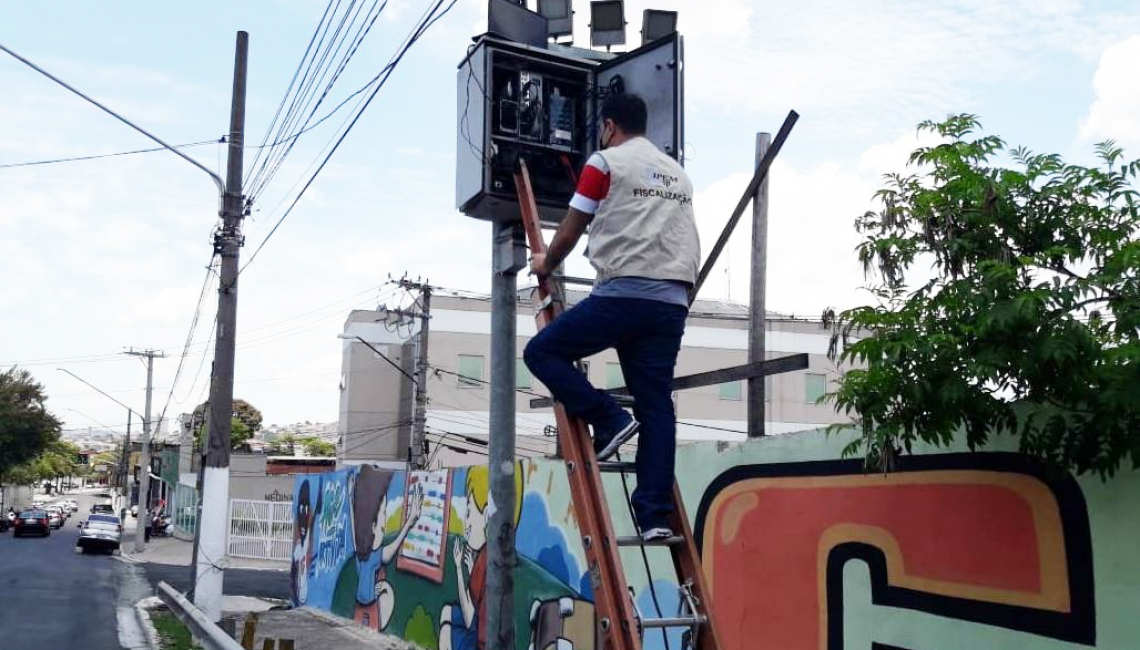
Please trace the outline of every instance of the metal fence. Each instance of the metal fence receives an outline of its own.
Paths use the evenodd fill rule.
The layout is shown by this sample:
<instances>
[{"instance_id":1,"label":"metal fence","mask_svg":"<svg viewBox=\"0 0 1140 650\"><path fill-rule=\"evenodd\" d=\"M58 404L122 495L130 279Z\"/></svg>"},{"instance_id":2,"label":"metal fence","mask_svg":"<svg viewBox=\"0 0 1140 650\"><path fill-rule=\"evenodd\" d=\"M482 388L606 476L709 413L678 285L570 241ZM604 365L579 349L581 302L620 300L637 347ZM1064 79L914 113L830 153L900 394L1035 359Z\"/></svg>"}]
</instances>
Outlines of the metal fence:
<instances>
[{"instance_id":1,"label":"metal fence","mask_svg":"<svg viewBox=\"0 0 1140 650\"><path fill-rule=\"evenodd\" d=\"M228 555L236 557L283 561L289 561L291 556L293 528L293 514L292 503L242 499L230 499L229 519Z\"/></svg>"},{"instance_id":2,"label":"metal fence","mask_svg":"<svg viewBox=\"0 0 1140 650\"><path fill-rule=\"evenodd\" d=\"M176 534L192 538L196 532L198 497L195 488L180 483L170 487L168 511L171 515Z\"/></svg>"}]
</instances>

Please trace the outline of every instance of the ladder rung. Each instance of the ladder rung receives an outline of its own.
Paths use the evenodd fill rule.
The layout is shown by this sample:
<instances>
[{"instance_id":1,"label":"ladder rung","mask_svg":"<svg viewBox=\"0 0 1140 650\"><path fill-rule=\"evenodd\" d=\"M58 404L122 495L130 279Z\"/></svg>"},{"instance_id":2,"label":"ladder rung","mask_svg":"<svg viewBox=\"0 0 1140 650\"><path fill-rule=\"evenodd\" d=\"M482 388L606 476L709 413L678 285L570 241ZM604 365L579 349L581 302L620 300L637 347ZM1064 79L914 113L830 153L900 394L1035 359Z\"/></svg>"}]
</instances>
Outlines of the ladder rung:
<instances>
[{"instance_id":1,"label":"ladder rung","mask_svg":"<svg viewBox=\"0 0 1140 650\"><path fill-rule=\"evenodd\" d=\"M636 468L636 464L632 462L623 462L601 461L597 463L600 472L621 473L628 473L635 472Z\"/></svg>"},{"instance_id":2,"label":"ladder rung","mask_svg":"<svg viewBox=\"0 0 1140 650\"><path fill-rule=\"evenodd\" d=\"M680 536L673 536L666 538L661 538L646 542L639 536L625 536L616 538L618 547L631 546L668 546L681 544L685 540Z\"/></svg>"},{"instance_id":3,"label":"ladder rung","mask_svg":"<svg viewBox=\"0 0 1140 650\"><path fill-rule=\"evenodd\" d=\"M703 616L689 617L655 618L642 620L642 626L646 628L686 627L704 624L707 619Z\"/></svg>"}]
</instances>

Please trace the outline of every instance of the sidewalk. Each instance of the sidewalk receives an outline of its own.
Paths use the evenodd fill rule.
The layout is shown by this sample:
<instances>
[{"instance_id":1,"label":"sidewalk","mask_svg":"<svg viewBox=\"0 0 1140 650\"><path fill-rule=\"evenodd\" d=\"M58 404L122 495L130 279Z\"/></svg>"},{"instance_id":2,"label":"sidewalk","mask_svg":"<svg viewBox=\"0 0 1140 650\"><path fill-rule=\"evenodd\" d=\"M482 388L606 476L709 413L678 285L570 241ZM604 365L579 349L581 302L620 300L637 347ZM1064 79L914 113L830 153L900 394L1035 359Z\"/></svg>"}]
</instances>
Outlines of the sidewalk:
<instances>
[{"instance_id":1,"label":"sidewalk","mask_svg":"<svg viewBox=\"0 0 1140 650\"><path fill-rule=\"evenodd\" d=\"M152 537L141 553L136 553L134 549L136 528L134 518L128 517L128 522L124 524L121 559L128 562L144 564L148 563L179 566L189 566L192 562L193 542L173 537ZM270 570L284 571L289 569L289 562L230 557L226 557L228 568Z\"/></svg>"},{"instance_id":2,"label":"sidewalk","mask_svg":"<svg viewBox=\"0 0 1140 650\"><path fill-rule=\"evenodd\" d=\"M327 650L332 647L338 650L422 650L417 646L393 636L382 634L356 624L352 620L340 618L324 612L307 608L292 609L274 609L254 614L244 614L225 617L235 621L235 638L241 642L246 626L246 621L255 616L253 648L273 647L264 645L267 640L278 641L293 640L295 650Z\"/></svg>"},{"instance_id":3,"label":"sidewalk","mask_svg":"<svg viewBox=\"0 0 1140 650\"><path fill-rule=\"evenodd\" d=\"M221 624L240 643L243 639L248 625L253 636L251 648L282 647L281 641L292 641L294 650L327 650L332 647L338 650L423 650L401 639L362 627L347 619L340 618L324 612L307 608L289 609L264 599L229 596L224 596L222 605L223 619ZM139 615L144 629L148 629L152 638L156 637L149 617L155 609L166 609L157 597L141 601Z\"/></svg>"}]
</instances>

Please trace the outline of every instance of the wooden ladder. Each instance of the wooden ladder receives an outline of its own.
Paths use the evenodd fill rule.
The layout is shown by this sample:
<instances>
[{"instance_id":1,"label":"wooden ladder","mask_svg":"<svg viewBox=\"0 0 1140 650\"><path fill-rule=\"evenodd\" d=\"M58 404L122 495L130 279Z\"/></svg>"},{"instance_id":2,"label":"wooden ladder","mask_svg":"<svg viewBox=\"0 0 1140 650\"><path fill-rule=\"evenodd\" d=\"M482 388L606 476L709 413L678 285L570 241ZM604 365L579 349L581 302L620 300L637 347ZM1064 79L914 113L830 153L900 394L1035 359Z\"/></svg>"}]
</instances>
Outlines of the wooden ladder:
<instances>
[{"instance_id":1,"label":"wooden ladder","mask_svg":"<svg viewBox=\"0 0 1140 650\"><path fill-rule=\"evenodd\" d=\"M560 404L554 403L559 443L567 468L572 502L580 530L594 596L600 650L641 650L641 630L655 628L689 628L692 632L691 640L697 650L722 650L714 621L711 599L679 488L674 481L673 510L669 523L674 536L646 544L639 536L616 537L601 478L601 472L633 473L635 466L631 462L597 462L587 424L580 419L569 416ZM669 549L677 575L683 612L675 618L641 618L638 614L623 571L618 549L627 546L664 546ZM533 189L525 161L521 159L514 177L525 231L532 254L546 252ZM548 278L539 278L536 326L540 331L564 310L564 304L555 294Z\"/></svg>"}]
</instances>

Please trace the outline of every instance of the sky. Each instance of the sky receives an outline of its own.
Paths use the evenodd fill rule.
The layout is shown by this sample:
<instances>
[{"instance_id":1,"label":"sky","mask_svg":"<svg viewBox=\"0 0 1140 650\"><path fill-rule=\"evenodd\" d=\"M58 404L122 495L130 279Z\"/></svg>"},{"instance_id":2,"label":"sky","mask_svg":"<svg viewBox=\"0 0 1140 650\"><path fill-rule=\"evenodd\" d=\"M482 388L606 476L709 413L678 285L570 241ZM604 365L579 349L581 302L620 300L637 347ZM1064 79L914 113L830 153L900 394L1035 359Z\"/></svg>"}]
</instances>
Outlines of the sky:
<instances>
[{"instance_id":1,"label":"sky","mask_svg":"<svg viewBox=\"0 0 1140 650\"><path fill-rule=\"evenodd\" d=\"M790 109L802 116L770 174L768 309L807 317L868 301L855 252L854 218L870 208L883 173L904 171L918 122L968 111L1008 142L1091 165L1093 144L1110 137L1140 158L1140 4L1125 1L1035 0L802 0L795 2L732 0L626 2L630 49L637 43L643 8L676 9L685 43L685 163L696 190L694 204L705 249L711 247L751 176L756 131L775 132ZM166 151L42 165L7 165L146 149L153 143L4 53L0 55L0 367L25 367L47 388L49 408L70 428L124 429L128 411L60 370L71 371L141 414L144 406L145 366L123 350L153 348L169 355L155 360L153 412L172 418L206 399L217 280L206 271L218 209L217 189L205 173ZM411 48L302 198L240 278L235 394L262 410L266 424L337 419L342 325L349 311L409 299L386 281L407 274L448 289L490 291L490 225L461 215L454 206L457 64L486 22L484 0L461 0ZM0 42L171 144L214 142L228 131L235 32L250 34L246 143L250 148L262 142L324 10L325 2L288 0L175 3L60 1L4 4ZM343 111L302 137L261 191L244 226L247 260L311 175L349 113ZM328 97L337 104L380 71L429 4L423 0L390 0ZM750 229L745 219L700 297L746 301L748 296ZM208 143L182 150L224 177L225 147ZM588 3L578 0L574 32L579 45L588 43ZM568 271L587 274L587 262L575 252ZM246 149L247 175L258 150Z\"/></svg>"}]
</instances>

